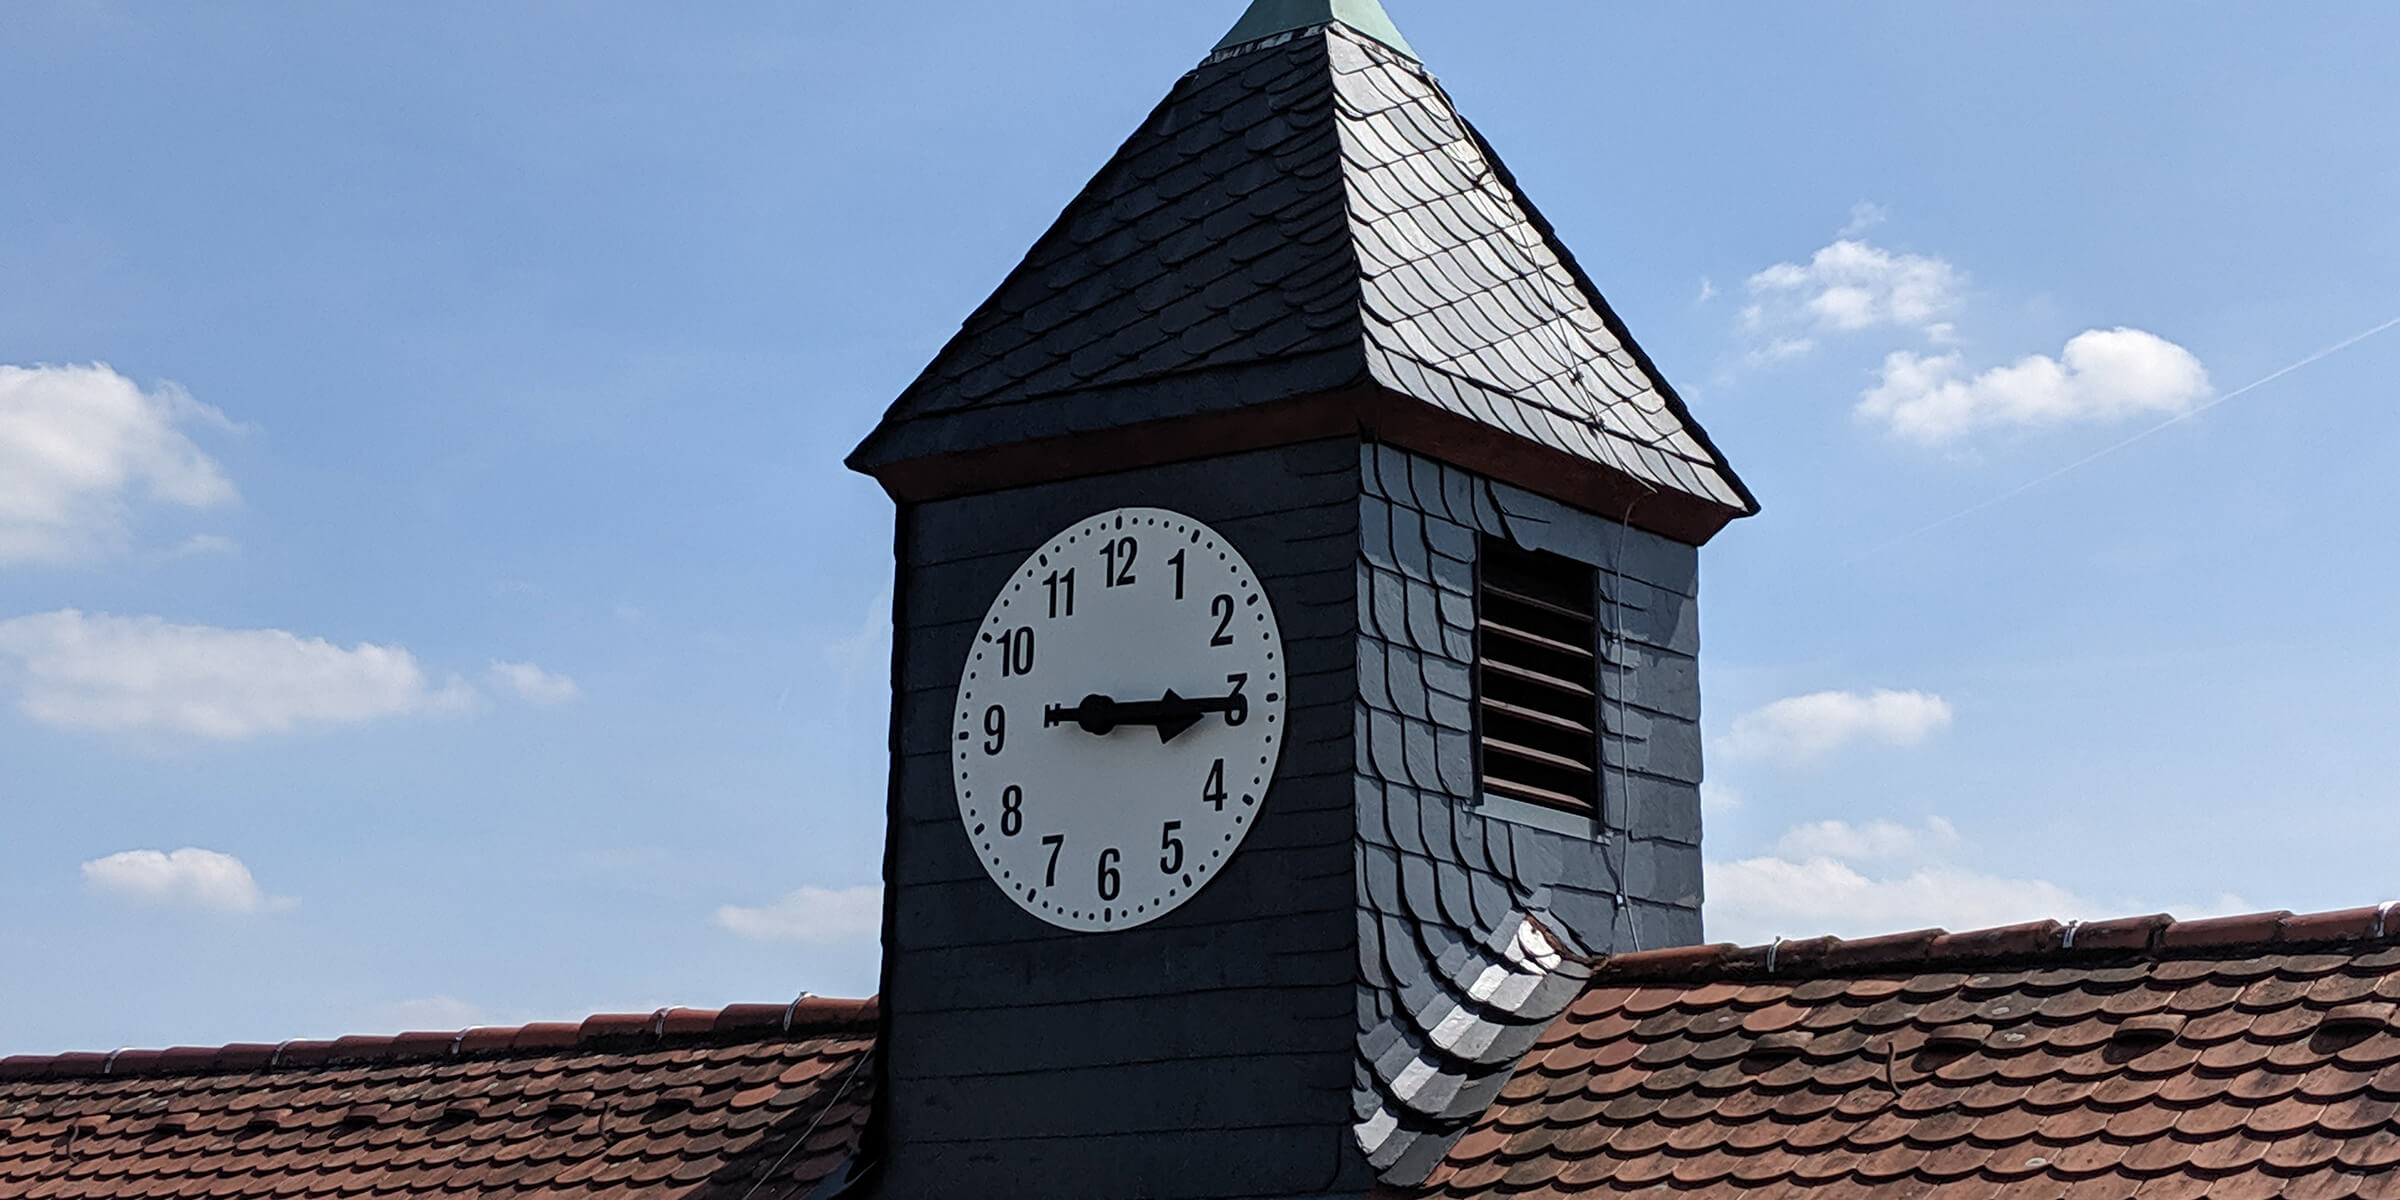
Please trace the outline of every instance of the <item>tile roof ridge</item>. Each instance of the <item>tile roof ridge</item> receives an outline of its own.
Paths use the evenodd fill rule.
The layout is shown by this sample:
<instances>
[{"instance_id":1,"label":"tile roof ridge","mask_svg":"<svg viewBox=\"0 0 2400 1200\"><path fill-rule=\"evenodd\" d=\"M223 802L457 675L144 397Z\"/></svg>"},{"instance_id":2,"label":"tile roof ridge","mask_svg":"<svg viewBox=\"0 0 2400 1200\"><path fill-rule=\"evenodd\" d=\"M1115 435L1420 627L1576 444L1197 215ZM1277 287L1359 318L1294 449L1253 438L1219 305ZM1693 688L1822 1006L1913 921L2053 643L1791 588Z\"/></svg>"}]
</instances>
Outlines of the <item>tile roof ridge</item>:
<instances>
[{"instance_id":1,"label":"tile roof ridge","mask_svg":"<svg viewBox=\"0 0 2400 1200\"><path fill-rule=\"evenodd\" d=\"M2298 949L2366 951L2400 942L2400 900L2376 906L2309 914L2284 910L2184 921L2165 913L2090 922L2041 921L1955 933L1933 928L1860 939L1823 937L1742 947L1727 943L1615 955L1596 961L1593 986L1676 983L1725 978L1797 978L1874 972L1891 968L1940 967L2061 958L2147 956L2161 958L2200 957L2236 950Z\"/></svg>"},{"instance_id":2,"label":"tile roof ridge","mask_svg":"<svg viewBox=\"0 0 2400 1200\"><path fill-rule=\"evenodd\" d=\"M831 1033L874 1030L879 1012L879 999L845 1000L805 995L784 1004L733 1004L720 1009L664 1008L648 1014L598 1014L580 1021L480 1027L452 1032L410 1032L393 1035L176 1048L0 1058L0 1082L32 1079L121 1078L248 1073L338 1065L377 1064L552 1054L569 1050L622 1052L666 1045L767 1043L786 1039L796 1041Z\"/></svg>"}]
</instances>

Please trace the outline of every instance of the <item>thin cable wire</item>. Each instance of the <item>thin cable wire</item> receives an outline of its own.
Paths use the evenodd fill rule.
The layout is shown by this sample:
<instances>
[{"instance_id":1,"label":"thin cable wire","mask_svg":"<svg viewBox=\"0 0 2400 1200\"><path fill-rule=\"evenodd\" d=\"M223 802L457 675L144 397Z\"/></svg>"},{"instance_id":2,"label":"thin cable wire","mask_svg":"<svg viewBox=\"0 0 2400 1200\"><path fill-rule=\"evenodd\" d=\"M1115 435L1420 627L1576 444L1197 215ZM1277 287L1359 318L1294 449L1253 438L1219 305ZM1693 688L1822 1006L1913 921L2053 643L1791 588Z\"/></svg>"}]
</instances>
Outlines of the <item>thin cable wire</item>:
<instances>
[{"instance_id":1,"label":"thin cable wire","mask_svg":"<svg viewBox=\"0 0 2400 1200\"><path fill-rule=\"evenodd\" d=\"M741 1200L751 1200L784 1166L793 1154L803 1147L847 1091L850 1086L874 1055L874 1050L870 1048L862 1052L824 1107L799 1137L793 1141L775 1162L743 1195Z\"/></svg>"},{"instance_id":2,"label":"thin cable wire","mask_svg":"<svg viewBox=\"0 0 2400 1200\"><path fill-rule=\"evenodd\" d=\"M2400 326L2400 317L2394 318L2325 348L2243 386L2016 487L1895 538L1847 560L1847 565L1875 557L1913 540L2001 504L2199 416L2247 394L2395 328Z\"/></svg>"},{"instance_id":3,"label":"thin cable wire","mask_svg":"<svg viewBox=\"0 0 2400 1200\"><path fill-rule=\"evenodd\" d=\"M1624 563L1631 519L1639 500L1629 503L1617 531L1616 546L1610 569L1613 579L1608 589L1611 629L1607 638L1615 660L1612 666L1617 679L1616 696L1619 781L1618 797L1624 816L1615 881L1619 901L1635 953L1643 950L1636 911L1626 890L1631 851L1630 756L1631 743L1628 713L1627 661L1629 653L1625 637L1622 593L1627 579ZM1596 800L1602 814L1603 837L1609 836L1605 817L1607 797L1603 786ZM1603 768L1598 778L1604 785L1606 737L1602 738Z\"/></svg>"}]
</instances>

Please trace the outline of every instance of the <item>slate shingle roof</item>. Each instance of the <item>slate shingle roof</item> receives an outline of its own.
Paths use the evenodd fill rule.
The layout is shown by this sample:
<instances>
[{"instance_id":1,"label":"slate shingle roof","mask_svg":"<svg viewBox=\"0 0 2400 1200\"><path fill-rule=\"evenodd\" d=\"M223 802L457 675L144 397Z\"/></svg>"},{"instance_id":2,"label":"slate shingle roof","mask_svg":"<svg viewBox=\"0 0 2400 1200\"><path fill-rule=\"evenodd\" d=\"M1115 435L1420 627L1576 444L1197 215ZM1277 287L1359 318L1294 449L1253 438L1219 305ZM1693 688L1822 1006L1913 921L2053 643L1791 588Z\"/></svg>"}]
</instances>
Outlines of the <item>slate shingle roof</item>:
<instances>
[{"instance_id":1,"label":"slate shingle roof","mask_svg":"<svg viewBox=\"0 0 2400 1200\"><path fill-rule=\"evenodd\" d=\"M875 1004L811 999L792 1004L595 1017L583 1023L307 1043L0 1060L0 1198L254 1198L307 1196L658 1197L788 1200L805 1195L851 1159L871 1098Z\"/></svg>"},{"instance_id":2,"label":"slate shingle roof","mask_svg":"<svg viewBox=\"0 0 2400 1200\"><path fill-rule=\"evenodd\" d=\"M1398 395L1709 507L1717 523L1756 510L1747 492L1502 165L1416 60L1336 22L1217 53L1180 83L899 400L850 461L871 474L909 461L1358 389Z\"/></svg>"},{"instance_id":3,"label":"slate shingle roof","mask_svg":"<svg viewBox=\"0 0 2400 1200\"><path fill-rule=\"evenodd\" d=\"M2012 1200L2389 1199L2400 1197L2400 952L2391 907L2305 917L2285 913L2181 923L2162 917L2073 926L2046 923L1954 936L1935 931L1856 942L1825 940L1746 950L1705 946L1613 958L1520 1066L1517 1076L1423 1188L1391 1196L1449 1198L1641 1195Z\"/></svg>"}]
</instances>

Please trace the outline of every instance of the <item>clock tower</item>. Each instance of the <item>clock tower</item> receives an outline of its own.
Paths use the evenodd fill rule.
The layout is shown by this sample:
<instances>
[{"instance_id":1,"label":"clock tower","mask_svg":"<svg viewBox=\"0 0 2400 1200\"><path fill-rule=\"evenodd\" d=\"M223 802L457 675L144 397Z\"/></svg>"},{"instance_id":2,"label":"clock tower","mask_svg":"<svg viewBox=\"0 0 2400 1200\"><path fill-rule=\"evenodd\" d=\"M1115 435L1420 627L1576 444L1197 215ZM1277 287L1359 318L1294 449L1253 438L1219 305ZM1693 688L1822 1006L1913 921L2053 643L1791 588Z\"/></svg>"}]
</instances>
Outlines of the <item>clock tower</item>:
<instances>
[{"instance_id":1,"label":"clock tower","mask_svg":"<svg viewBox=\"0 0 2400 1200\"><path fill-rule=\"evenodd\" d=\"M1584 984L1593 957L1700 937L1697 548L1757 505L1589 278L1374 0L1258 0L1101 170L851 456L899 505L882 1043L870 1189L877 1195L1205 1200L1348 1195L1420 1180Z\"/></svg>"}]
</instances>

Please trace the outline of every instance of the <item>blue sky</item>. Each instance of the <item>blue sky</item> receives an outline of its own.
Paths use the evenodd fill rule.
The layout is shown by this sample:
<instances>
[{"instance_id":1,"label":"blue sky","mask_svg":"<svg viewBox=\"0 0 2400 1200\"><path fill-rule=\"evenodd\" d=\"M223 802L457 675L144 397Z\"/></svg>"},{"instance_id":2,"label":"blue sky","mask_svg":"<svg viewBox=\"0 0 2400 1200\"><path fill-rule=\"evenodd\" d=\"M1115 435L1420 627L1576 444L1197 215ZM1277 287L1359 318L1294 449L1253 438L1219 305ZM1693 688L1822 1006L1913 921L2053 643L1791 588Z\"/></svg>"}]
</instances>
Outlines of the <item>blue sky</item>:
<instances>
[{"instance_id":1,"label":"blue sky","mask_svg":"<svg viewBox=\"0 0 2400 1200\"><path fill-rule=\"evenodd\" d=\"M157 5L25 0L0 15L0 847L0 1053L325 1035L871 990L881 799L890 506L837 460L1241 5L1069 2L885 5ZM2400 468L2400 329L2244 393L2244 386L2400 314L2400 83L2384 59L2400 28L2390 5L1705 6L1391 0L1393 15L1518 174L1768 506L1704 555L1713 933L1740 938L2143 911L2350 907L2400 894L2389 850L2400 791L2400 576L2386 512ZM2179 416L2187 419L2018 494L2015 490Z\"/></svg>"}]
</instances>

